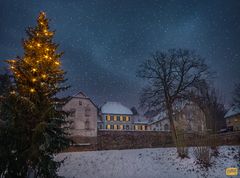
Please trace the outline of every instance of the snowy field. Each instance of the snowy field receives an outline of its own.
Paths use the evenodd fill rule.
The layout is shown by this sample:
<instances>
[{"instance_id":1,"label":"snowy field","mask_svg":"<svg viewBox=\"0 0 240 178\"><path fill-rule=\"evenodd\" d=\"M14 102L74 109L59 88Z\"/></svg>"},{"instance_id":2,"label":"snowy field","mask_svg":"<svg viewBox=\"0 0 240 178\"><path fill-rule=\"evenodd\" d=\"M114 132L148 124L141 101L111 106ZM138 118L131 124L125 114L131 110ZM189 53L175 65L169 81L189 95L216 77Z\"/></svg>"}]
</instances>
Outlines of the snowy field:
<instances>
[{"instance_id":1,"label":"snowy field","mask_svg":"<svg viewBox=\"0 0 240 178\"><path fill-rule=\"evenodd\" d=\"M236 157L239 147L228 146L220 147L220 155L216 158L213 157L213 166L207 171L195 164L194 157L192 153L192 149L190 147L190 158L181 159L177 158L176 149L174 148L137 149L131 150L119 150L101 151L81 152L61 153L56 156L57 161L65 158L65 160L59 171L59 175L64 176L67 178L198 178L202 177L215 178L219 178L230 177L225 175L225 168L230 167L235 167L239 166L239 161ZM234 177L240 177L239 175Z\"/></svg>"}]
</instances>

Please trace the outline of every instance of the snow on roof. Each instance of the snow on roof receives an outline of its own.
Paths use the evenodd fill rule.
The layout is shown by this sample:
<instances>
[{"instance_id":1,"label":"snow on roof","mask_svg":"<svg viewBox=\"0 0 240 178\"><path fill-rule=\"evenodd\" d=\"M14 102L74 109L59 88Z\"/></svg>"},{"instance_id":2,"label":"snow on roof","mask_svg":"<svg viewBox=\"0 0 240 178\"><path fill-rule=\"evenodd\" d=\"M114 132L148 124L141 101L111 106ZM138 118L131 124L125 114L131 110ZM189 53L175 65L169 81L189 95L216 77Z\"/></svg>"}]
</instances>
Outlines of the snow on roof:
<instances>
[{"instance_id":1,"label":"snow on roof","mask_svg":"<svg viewBox=\"0 0 240 178\"><path fill-rule=\"evenodd\" d=\"M124 114L131 115L133 114L131 110L124 106L119 102L106 102L101 108L101 112L104 114Z\"/></svg>"},{"instance_id":2,"label":"snow on roof","mask_svg":"<svg viewBox=\"0 0 240 178\"><path fill-rule=\"evenodd\" d=\"M240 114L240 108L234 106L232 107L231 107L225 115L224 117L226 118L229 117L239 114Z\"/></svg>"},{"instance_id":3,"label":"snow on roof","mask_svg":"<svg viewBox=\"0 0 240 178\"><path fill-rule=\"evenodd\" d=\"M167 117L166 112L161 112L155 116L154 117L150 119L150 123L152 123L165 119Z\"/></svg>"},{"instance_id":4,"label":"snow on roof","mask_svg":"<svg viewBox=\"0 0 240 178\"><path fill-rule=\"evenodd\" d=\"M134 123L138 123L141 124L139 123L143 124L147 124L149 121L146 119L147 118L141 115L136 115L132 117L134 122Z\"/></svg>"}]
</instances>

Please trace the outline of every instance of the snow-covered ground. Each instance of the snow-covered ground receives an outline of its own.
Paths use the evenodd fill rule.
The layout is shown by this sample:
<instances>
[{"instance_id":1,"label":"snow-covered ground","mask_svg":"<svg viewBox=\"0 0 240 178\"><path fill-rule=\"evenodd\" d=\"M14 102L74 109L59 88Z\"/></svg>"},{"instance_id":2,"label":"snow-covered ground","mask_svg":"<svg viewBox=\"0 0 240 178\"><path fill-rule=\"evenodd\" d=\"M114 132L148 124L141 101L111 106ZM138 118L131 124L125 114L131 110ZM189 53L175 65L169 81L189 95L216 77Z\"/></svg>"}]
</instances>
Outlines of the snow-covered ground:
<instances>
[{"instance_id":1,"label":"snow-covered ground","mask_svg":"<svg viewBox=\"0 0 240 178\"><path fill-rule=\"evenodd\" d=\"M189 153L190 158L181 159L177 158L176 149L174 148L165 148L122 150L98 151L62 153L56 156L57 161L66 158L59 170L59 175L64 176L67 178L198 178L202 177L215 178L219 178L230 177L225 175L225 168L230 167L235 167L239 166L239 161L236 157L239 147L228 146L220 147L220 155L216 158L213 157L213 166L207 170L203 170L200 166L195 164L195 160L192 151L191 147Z\"/></svg>"}]
</instances>

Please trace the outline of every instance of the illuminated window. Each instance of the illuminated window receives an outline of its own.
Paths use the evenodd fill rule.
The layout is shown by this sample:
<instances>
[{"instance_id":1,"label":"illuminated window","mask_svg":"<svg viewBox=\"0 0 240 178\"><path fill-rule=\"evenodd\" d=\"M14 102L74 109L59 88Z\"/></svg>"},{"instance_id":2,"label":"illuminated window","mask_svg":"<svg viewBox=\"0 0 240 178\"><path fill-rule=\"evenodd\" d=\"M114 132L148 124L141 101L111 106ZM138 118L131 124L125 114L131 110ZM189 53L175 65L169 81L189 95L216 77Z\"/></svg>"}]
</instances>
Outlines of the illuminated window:
<instances>
[{"instance_id":1,"label":"illuminated window","mask_svg":"<svg viewBox=\"0 0 240 178\"><path fill-rule=\"evenodd\" d=\"M106 117L107 122L108 121L110 121L110 116L108 114Z\"/></svg>"},{"instance_id":2,"label":"illuminated window","mask_svg":"<svg viewBox=\"0 0 240 178\"><path fill-rule=\"evenodd\" d=\"M135 126L135 130L139 130L140 127L137 125Z\"/></svg>"},{"instance_id":3,"label":"illuminated window","mask_svg":"<svg viewBox=\"0 0 240 178\"><path fill-rule=\"evenodd\" d=\"M110 125L106 125L106 129L111 129Z\"/></svg>"},{"instance_id":4,"label":"illuminated window","mask_svg":"<svg viewBox=\"0 0 240 178\"><path fill-rule=\"evenodd\" d=\"M142 129L143 130L145 130L145 126L143 124Z\"/></svg>"},{"instance_id":5,"label":"illuminated window","mask_svg":"<svg viewBox=\"0 0 240 178\"><path fill-rule=\"evenodd\" d=\"M114 121L116 121L117 120L117 116L114 116Z\"/></svg>"},{"instance_id":6,"label":"illuminated window","mask_svg":"<svg viewBox=\"0 0 240 178\"><path fill-rule=\"evenodd\" d=\"M114 125L114 130L117 130L117 125Z\"/></svg>"},{"instance_id":7,"label":"illuminated window","mask_svg":"<svg viewBox=\"0 0 240 178\"><path fill-rule=\"evenodd\" d=\"M123 116L120 116L120 121L123 121Z\"/></svg>"},{"instance_id":8,"label":"illuminated window","mask_svg":"<svg viewBox=\"0 0 240 178\"><path fill-rule=\"evenodd\" d=\"M127 115L126 117L126 121L129 121L129 117Z\"/></svg>"},{"instance_id":9,"label":"illuminated window","mask_svg":"<svg viewBox=\"0 0 240 178\"><path fill-rule=\"evenodd\" d=\"M123 125L120 125L119 128L121 130L123 130Z\"/></svg>"}]
</instances>

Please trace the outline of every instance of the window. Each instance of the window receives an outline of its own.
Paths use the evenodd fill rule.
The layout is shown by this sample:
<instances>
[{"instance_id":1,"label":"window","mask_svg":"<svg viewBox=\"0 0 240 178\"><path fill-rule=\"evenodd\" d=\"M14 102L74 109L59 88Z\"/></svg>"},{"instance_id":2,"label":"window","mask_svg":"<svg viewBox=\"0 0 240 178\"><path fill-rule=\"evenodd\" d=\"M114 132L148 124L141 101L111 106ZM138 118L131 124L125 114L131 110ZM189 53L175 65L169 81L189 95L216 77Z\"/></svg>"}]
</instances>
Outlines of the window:
<instances>
[{"instance_id":1,"label":"window","mask_svg":"<svg viewBox=\"0 0 240 178\"><path fill-rule=\"evenodd\" d=\"M120 125L119 128L121 130L123 130L123 125Z\"/></svg>"},{"instance_id":2,"label":"window","mask_svg":"<svg viewBox=\"0 0 240 178\"><path fill-rule=\"evenodd\" d=\"M143 124L142 129L143 130L145 130L145 126Z\"/></svg>"},{"instance_id":3,"label":"window","mask_svg":"<svg viewBox=\"0 0 240 178\"><path fill-rule=\"evenodd\" d=\"M110 129L114 129L113 125L110 125Z\"/></svg>"},{"instance_id":4,"label":"window","mask_svg":"<svg viewBox=\"0 0 240 178\"><path fill-rule=\"evenodd\" d=\"M86 120L85 123L85 129L88 130L90 129L90 124L89 120Z\"/></svg>"},{"instance_id":5,"label":"window","mask_svg":"<svg viewBox=\"0 0 240 178\"><path fill-rule=\"evenodd\" d=\"M75 117L76 109L72 108L71 108L69 112L69 116L71 117Z\"/></svg>"},{"instance_id":6,"label":"window","mask_svg":"<svg viewBox=\"0 0 240 178\"><path fill-rule=\"evenodd\" d=\"M113 121L114 119L114 117L112 116L110 116L110 121Z\"/></svg>"},{"instance_id":7,"label":"window","mask_svg":"<svg viewBox=\"0 0 240 178\"><path fill-rule=\"evenodd\" d=\"M129 121L129 117L127 115L126 117L126 121Z\"/></svg>"},{"instance_id":8,"label":"window","mask_svg":"<svg viewBox=\"0 0 240 178\"><path fill-rule=\"evenodd\" d=\"M79 101L79 105L81 106L82 105L82 101Z\"/></svg>"},{"instance_id":9,"label":"window","mask_svg":"<svg viewBox=\"0 0 240 178\"><path fill-rule=\"evenodd\" d=\"M123 116L120 116L120 121L123 121Z\"/></svg>"},{"instance_id":10,"label":"window","mask_svg":"<svg viewBox=\"0 0 240 178\"><path fill-rule=\"evenodd\" d=\"M126 117L124 115L123 117L123 121L126 121Z\"/></svg>"},{"instance_id":11,"label":"window","mask_svg":"<svg viewBox=\"0 0 240 178\"><path fill-rule=\"evenodd\" d=\"M129 130L129 125L126 125L126 130Z\"/></svg>"},{"instance_id":12,"label":"window","mask_svg":"<svg viewBox=\"0 0 240 178\"><path fill-rule=\"evenodd\" d=\"M114 130L117 130L117 125L114 125Z\"/></svg>"},{"instance_id":13,"label":"window","mask_svg":"<svg viewBox=\"0 0 240 178\"><path fill-rule=\"evenodd\" d=\"M106 117L107 122L108 121L110 121L110 116L108 114Z\"/></svg>"},{"instance_id":14,"label":"window","mask_svg":"<svg viewBox=\"0 0 240 178\"><path fill-rule=\"evenodd\" d=\"M157 122L156 127L159 127L159 124Z\"/></svg>"},{"instance_id":15,"label":"window","mask_svg":"<svg viewBox=\"0 0 240 178\"><path fill-rule=\"evenodd\" d=\"M136 124L135 126L135 130L138 130L138 126Z\"/></svg>"},{"instance_id":16,"label":"window","mask_svg":"<svg viewBox=\"0 0 240 178\"><path fill-rule=\"evenodd\" d=\"M106 125L106 129L111 129L110 125Z\"/></svg>"},{"instance_id":17,"label":"window","mask_svg":"<svg viewBox=\"0 0 240 178\"><path fill-rule=\"evenodd\" d=\"M88 105L85 109L85 116L88 117L90 116L91 110L89 106Z\"/></svg>"},{"instance_id":18,"label":"window","mask_svg":"<svg viewBox=\"0 0 240 178\"><path fill-rule=\"evenodd\" d=\"M116 121L117 120L117 116L114 116L114 121Z\"/></svg>"},{"instance_id":19,"label":"window","mask_svg":"<svg viewBox=\"0 0 240 178\"><path fill-rule=\"evenodd\" d=\"M164 130L167 131L169 130L169 125L167 124L164 125Z\"/></svg>"},{"instance_id":20,"label":"window","mask_svg":"<svg viewBox=\"0 0 240 178\"><path fill-rule=\"evenodd\" d=\"M120 116L117 116L117 121L120 121Z\"/></svg>"}]
</instances>

